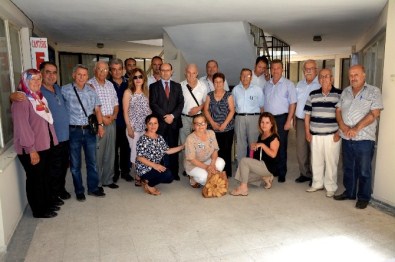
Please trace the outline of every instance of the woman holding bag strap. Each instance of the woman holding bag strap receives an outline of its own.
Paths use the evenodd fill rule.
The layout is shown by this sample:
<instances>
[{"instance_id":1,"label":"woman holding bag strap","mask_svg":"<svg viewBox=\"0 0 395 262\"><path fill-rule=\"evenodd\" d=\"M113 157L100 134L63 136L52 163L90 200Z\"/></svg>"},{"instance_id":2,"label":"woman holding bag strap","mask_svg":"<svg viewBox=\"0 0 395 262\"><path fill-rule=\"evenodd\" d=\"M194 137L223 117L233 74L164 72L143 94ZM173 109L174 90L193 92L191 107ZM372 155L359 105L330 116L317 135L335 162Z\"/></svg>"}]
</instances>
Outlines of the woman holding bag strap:
<instances>
[{"instance_id":1,"label":"woman holding bag strap","mask_svg":"<svg viewBox=\"0 0 395 262\"><path fill-rule=\"evenodd\" d=\"M264 111L259 118L259 127L260 135L257 142L250 145L250 149L254 151L253 158L242 158L236 173L235 179L241 181L240 185L231 192L231 195L238 196L248 196L248 183L253 182L265 182L265 189L270 189L272 185L273 177L276 167L276 158L279 147L279 138L277 132L277 128L275 120L272 114Z\"/></svg>"}]
</instances>

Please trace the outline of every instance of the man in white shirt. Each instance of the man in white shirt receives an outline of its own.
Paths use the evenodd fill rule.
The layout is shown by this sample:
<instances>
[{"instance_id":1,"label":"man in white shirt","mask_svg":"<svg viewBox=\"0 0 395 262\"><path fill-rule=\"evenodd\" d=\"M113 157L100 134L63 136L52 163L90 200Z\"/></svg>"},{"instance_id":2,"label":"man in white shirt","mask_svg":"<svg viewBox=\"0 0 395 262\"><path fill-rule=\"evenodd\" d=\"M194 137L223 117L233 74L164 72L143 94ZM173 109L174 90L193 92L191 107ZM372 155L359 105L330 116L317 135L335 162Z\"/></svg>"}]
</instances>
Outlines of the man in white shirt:
<instances>
[{"instance_id":1,"label":"man in white shirt","mask_svg":"<svg viewBox=\"0 0 395 262\"><path fill-rule=\"evenodd\" d=\"M259 87L263 90L264 87L266 83L270 78L269 79L268 66L269 62L266 56L259 56L261 57L257 57L254 70L253 71L251 84Z\"/></svg>"},{"instance_id":2,"label":"man in white shirt","mask_svg":"<svg viewBox=\"0 0 395 262\"><path fill-rule=\"evenodd\" d=\"M148 86L149 88L151 84L156 82L161 79L161 75L160 68L163 63L163 62L162 58L158 56L154 56L151 60L151 66L153 74L152 75L148 77Z\"/></svg>"}]
</instances>

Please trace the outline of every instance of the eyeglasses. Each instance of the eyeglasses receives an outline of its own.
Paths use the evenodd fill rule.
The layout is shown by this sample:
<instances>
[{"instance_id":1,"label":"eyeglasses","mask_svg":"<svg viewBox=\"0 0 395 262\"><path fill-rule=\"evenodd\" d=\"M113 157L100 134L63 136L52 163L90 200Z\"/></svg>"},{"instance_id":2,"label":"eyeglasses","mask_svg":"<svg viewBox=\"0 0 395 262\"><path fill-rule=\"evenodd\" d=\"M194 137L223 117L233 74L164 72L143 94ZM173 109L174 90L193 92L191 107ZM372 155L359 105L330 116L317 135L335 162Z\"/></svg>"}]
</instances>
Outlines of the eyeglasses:
<instances>
[{"instance_id":1,"label":"eyeglasses","mask_svg":"<svg viewBox=\"0 0 395 262\"><path fill-rule=\"evenodd\" d=\"M134 77L133 75L133 80L142 79L143 79L143 75L135 75Z\"/></svg>"},{"instance_id":2,"label":"eyeglasses","mask_svg":"<svg viewBox=\"0 0 395 262\"><path fill-rule=\"evenodd\" d=\"M97 69L100 73L107 72L108 72L108 69Z\"/></svg>"},{"instance_id":3,"label":"eyeglasses","mask_svg":"<svg viewBox=\"0 0 395 262\"><path fill-rule=\"evenodd\" d=\"M205 122L197 122L193 124L196 124L194 125L201 126L206 126L207 123Z\"/></svg>"},{"instance_id":4,"label":"eyeglasses","mask_svg":"<svg viewBox=\"0 0 395 262\"><path fill-rule=\"evenodd\" d=\"M322 79L329 79L333 76L329 75L319 75L319 78Z\"/></svg>"}]
</instances>

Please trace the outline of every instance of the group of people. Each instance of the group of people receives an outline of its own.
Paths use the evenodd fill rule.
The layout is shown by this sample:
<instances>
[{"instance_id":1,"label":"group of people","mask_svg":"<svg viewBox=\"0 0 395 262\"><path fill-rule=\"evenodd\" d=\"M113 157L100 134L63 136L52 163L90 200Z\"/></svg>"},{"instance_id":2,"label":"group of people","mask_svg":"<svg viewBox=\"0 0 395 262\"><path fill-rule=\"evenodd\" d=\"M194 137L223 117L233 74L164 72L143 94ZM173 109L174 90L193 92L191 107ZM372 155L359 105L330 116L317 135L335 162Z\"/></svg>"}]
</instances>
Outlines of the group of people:
<instances>
[{"instance_id":1,"label":"group of people","mask_svg":"<svg viewBox=\"0 0 395 262\"><path fill-rule=\"evenodd\" d=\"M224 74L219 72L216 60L209 60L206 65L207 75L199 79L197 65L189 64L185 69L185 80L179 84L171 79L173 71L172 65L155 56L151 61L153 73L149 78L142 69L136 67L136 59L130 58L124 61L116 58L109 62L99 61L94 65L95 76L89 80L87 67L79 64L74 67L72 75L74 81L60 88L57 84L57 66L50 62L41 63L40 70L30 69L23 72L18 91L11 95L14 126L14 147L26 172L26 189L29 204L35 217L55 217L65 199L69 199L70 195L65 188L65 178L69 162L77 201L85 201L85 190L81 172L81 150L84 150L87 177L87 194L98 197L105 197L104 186L116 190L119 177L143 187L145 192L152 195L159 195L158 184L180 180L179 171L180 165L189 179L190 185L195 188L205 185L209 172L225 171L228 177L232 177L232 148L235 135L237 167L235 178L241 183L230 193L235 196L248 196L248 184L263 184L266 189L271 188L275 176L280 184L286 181L288 132L294 123L297 136L297 152L300 174L296 181L300 183L310 181L311 185L306 192L315 192L325 188L327 197L332 197L336 200L358 199L356 208L366 208L371 196L371 163L374 150L377 119L383 107L379 89L365 83L365 69L359 65L352 66L349 71L350 86L342 92L333 86L332 70L326 69L318 70L315 60L307 60L303 65L304 79L296 85L283 76L283 65L281 60L270 61L270 75L268 71L269 62L265 56L256 58L254 71L243 67L240 74L240 83L230 91ZM337 168L341 147L343 149L344 185L346 189L344 193L334 196L337 189ZM97 133L90 129L88 119L91 114L97 115L98 127Z\"/></svg>"}]
</instances>

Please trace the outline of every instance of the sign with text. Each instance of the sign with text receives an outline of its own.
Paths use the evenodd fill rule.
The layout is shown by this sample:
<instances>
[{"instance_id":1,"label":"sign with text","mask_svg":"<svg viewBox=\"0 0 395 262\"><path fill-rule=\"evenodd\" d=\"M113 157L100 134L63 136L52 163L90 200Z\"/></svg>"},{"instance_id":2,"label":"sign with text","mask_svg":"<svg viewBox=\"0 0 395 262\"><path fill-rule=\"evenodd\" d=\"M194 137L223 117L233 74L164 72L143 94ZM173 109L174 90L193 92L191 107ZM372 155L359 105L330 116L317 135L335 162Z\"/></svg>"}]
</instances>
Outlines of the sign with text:
<instances>
[{"instance_id":1,"label":"sign with text","mask_svg":"<svg viewBox=\"0 0 395 262\"><path fill-rule=\"evenodd\" d=\"M30 37L31 50L32 60L32 67L36 69L39 69L39 65L43 62L49 60L48 53L48 47L47 38L42 38Z\"/></svg>"}]
</instances>

